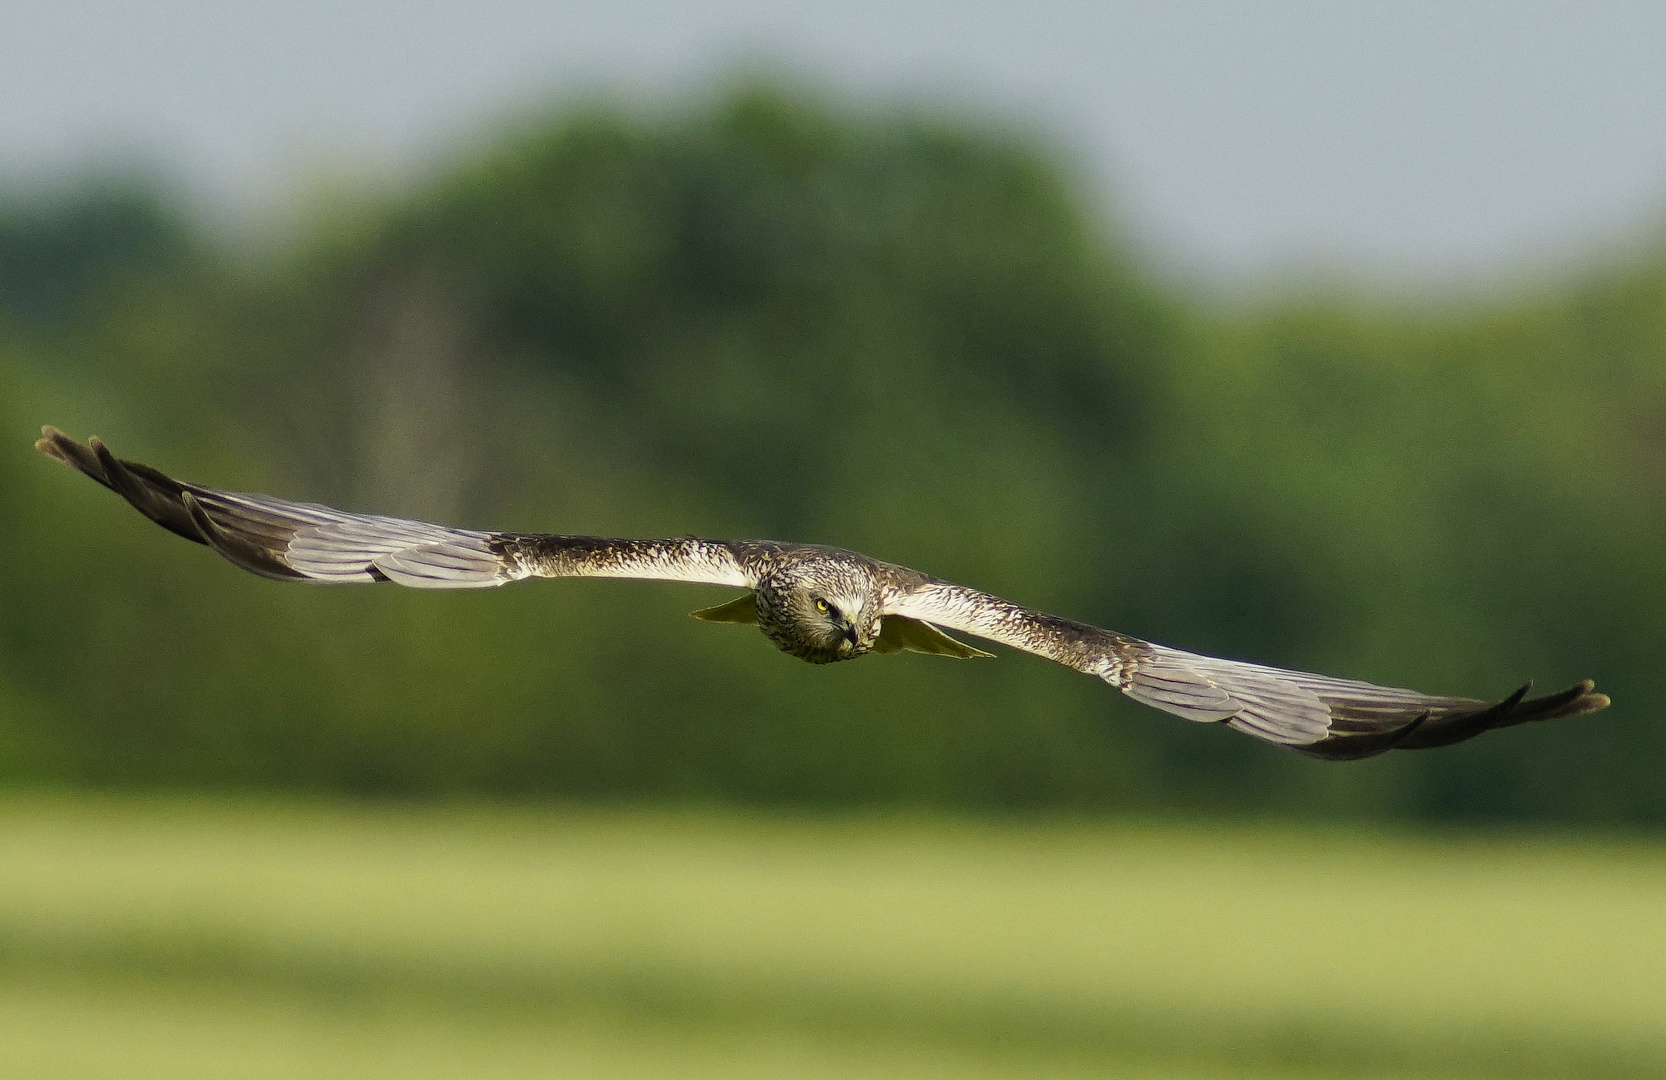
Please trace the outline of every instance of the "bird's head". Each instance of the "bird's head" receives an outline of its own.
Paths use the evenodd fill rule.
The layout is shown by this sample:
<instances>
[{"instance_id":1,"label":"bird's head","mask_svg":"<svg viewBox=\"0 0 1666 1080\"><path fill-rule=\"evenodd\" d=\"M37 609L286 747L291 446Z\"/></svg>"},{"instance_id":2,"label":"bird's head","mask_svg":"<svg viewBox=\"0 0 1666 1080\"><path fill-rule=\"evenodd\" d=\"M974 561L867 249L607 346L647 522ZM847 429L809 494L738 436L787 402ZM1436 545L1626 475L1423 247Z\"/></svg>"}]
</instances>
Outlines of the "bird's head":
<instances>
[{"instance_id":1,"label":"bird's head","mask_svg":"<svg viewBox=\"0 0 1666 1080\"><path fill-rule=\"evenodd\" d=\"M881 603L871 575L842 562L811 562L782 575L771 587L758 589L759 624L782 649L817 664L858 657L871 650L880 632L882 619Z\"/></svg>"}]
</instances>

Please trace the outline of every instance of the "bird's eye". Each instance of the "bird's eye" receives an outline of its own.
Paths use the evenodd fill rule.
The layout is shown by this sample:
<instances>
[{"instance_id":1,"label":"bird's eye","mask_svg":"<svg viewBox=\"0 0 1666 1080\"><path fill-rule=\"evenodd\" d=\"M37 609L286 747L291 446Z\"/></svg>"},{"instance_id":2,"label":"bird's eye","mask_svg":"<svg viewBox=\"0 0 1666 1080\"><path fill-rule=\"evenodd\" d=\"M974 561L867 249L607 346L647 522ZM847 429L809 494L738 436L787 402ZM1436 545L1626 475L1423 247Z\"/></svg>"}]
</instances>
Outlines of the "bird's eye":
<instances>
[{"instance_id":1,"label":"bird's eye","mask_svg":"<svg viewBox=\"0 0 1666 1080\"><path fill-rule=\"evenodd\" d=\"M830 611L830 606L826 600L821 598L816 598L815 603L816 610L821 613L826 613Z\"/></svg>"}]
</instances>

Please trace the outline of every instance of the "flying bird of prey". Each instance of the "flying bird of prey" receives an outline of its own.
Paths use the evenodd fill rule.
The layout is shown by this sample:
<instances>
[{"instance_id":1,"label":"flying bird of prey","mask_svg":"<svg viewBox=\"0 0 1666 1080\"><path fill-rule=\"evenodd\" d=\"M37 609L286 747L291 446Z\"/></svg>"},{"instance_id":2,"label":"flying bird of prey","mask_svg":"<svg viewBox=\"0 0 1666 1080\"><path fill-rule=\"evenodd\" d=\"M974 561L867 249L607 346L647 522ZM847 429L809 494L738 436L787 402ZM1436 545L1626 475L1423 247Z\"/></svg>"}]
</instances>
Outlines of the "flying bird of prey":
<instances>
[{"instance_id":1,"label":"flying bird of prey","mask_svg":"<svg viewBox=\"0 0 1666 1080\"><path fill-rule=\"evenodd\" d=\"M748 540L634 539L465 530L391 517L347 513L320 505L224 491L176 481L148 466L118 459L95 437L84 446L48 426L36 448L115 491L148 518L182 537L208 546L246 571L273 579L325 583L389 582L420 589L487 588L536 577L612 577L707 583L746 590L737 600L693 613L706 621L756 625L779 649L816 665L903 650L960 658L990 656L944 633L953 629L1044 657L1106 681L1134 699L1190 721L1223 723L1246 734L1320 758L1351 761L1395 749L1424 749L1457 743L1494 728L1590 713L1610 703L1588 680L1558 694L1527 700L1527 686L1497 702L1449 697L1193 654L1023 607L991 595L846 550L821 546Z\"/></svg>"}]
</instances>

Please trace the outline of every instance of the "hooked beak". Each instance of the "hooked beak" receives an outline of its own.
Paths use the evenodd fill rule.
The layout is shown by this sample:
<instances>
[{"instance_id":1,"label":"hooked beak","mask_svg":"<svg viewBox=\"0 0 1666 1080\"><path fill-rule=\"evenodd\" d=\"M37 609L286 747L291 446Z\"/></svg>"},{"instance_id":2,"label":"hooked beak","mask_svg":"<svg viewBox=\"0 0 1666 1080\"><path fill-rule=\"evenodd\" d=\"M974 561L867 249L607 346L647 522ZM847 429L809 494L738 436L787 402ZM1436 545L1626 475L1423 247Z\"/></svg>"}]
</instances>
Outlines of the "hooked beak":
<instances>
[{"instance_id":1,"label":"hooked beak","mask_svg":"<svg viewBox=\"0 0 1666 1080\"><path fill-rule=\"evenodd\" d=\"M856 629L852 623L846 622L843 627L843 635L850 643L854 647L859 646L859 641Z\"/></svg>"}]
</instances>

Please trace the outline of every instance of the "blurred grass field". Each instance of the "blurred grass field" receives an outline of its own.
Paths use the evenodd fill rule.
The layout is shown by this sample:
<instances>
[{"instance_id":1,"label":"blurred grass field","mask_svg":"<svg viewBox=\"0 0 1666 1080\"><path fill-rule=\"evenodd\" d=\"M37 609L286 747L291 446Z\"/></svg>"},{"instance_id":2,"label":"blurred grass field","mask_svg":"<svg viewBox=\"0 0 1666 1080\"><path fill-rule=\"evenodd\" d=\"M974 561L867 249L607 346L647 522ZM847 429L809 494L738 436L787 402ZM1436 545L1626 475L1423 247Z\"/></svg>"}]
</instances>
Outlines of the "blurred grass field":
<instances>
[{"instance_id":1,"label":"blurred grass field","mask_svg":"<svg viewBox=\"0 0 1666 1080\"><path fill-rule=\"evenodd\" d=\"M953 821L933 818L788 818L689 812L403 808L189 800L12 796L0 808L0 1075L8 1077L665 1076L1666 1077L1666 849L1656 843L1462 835L1417 839L1385 832L1206 824Z\"/></svg>"}]
</instances>

